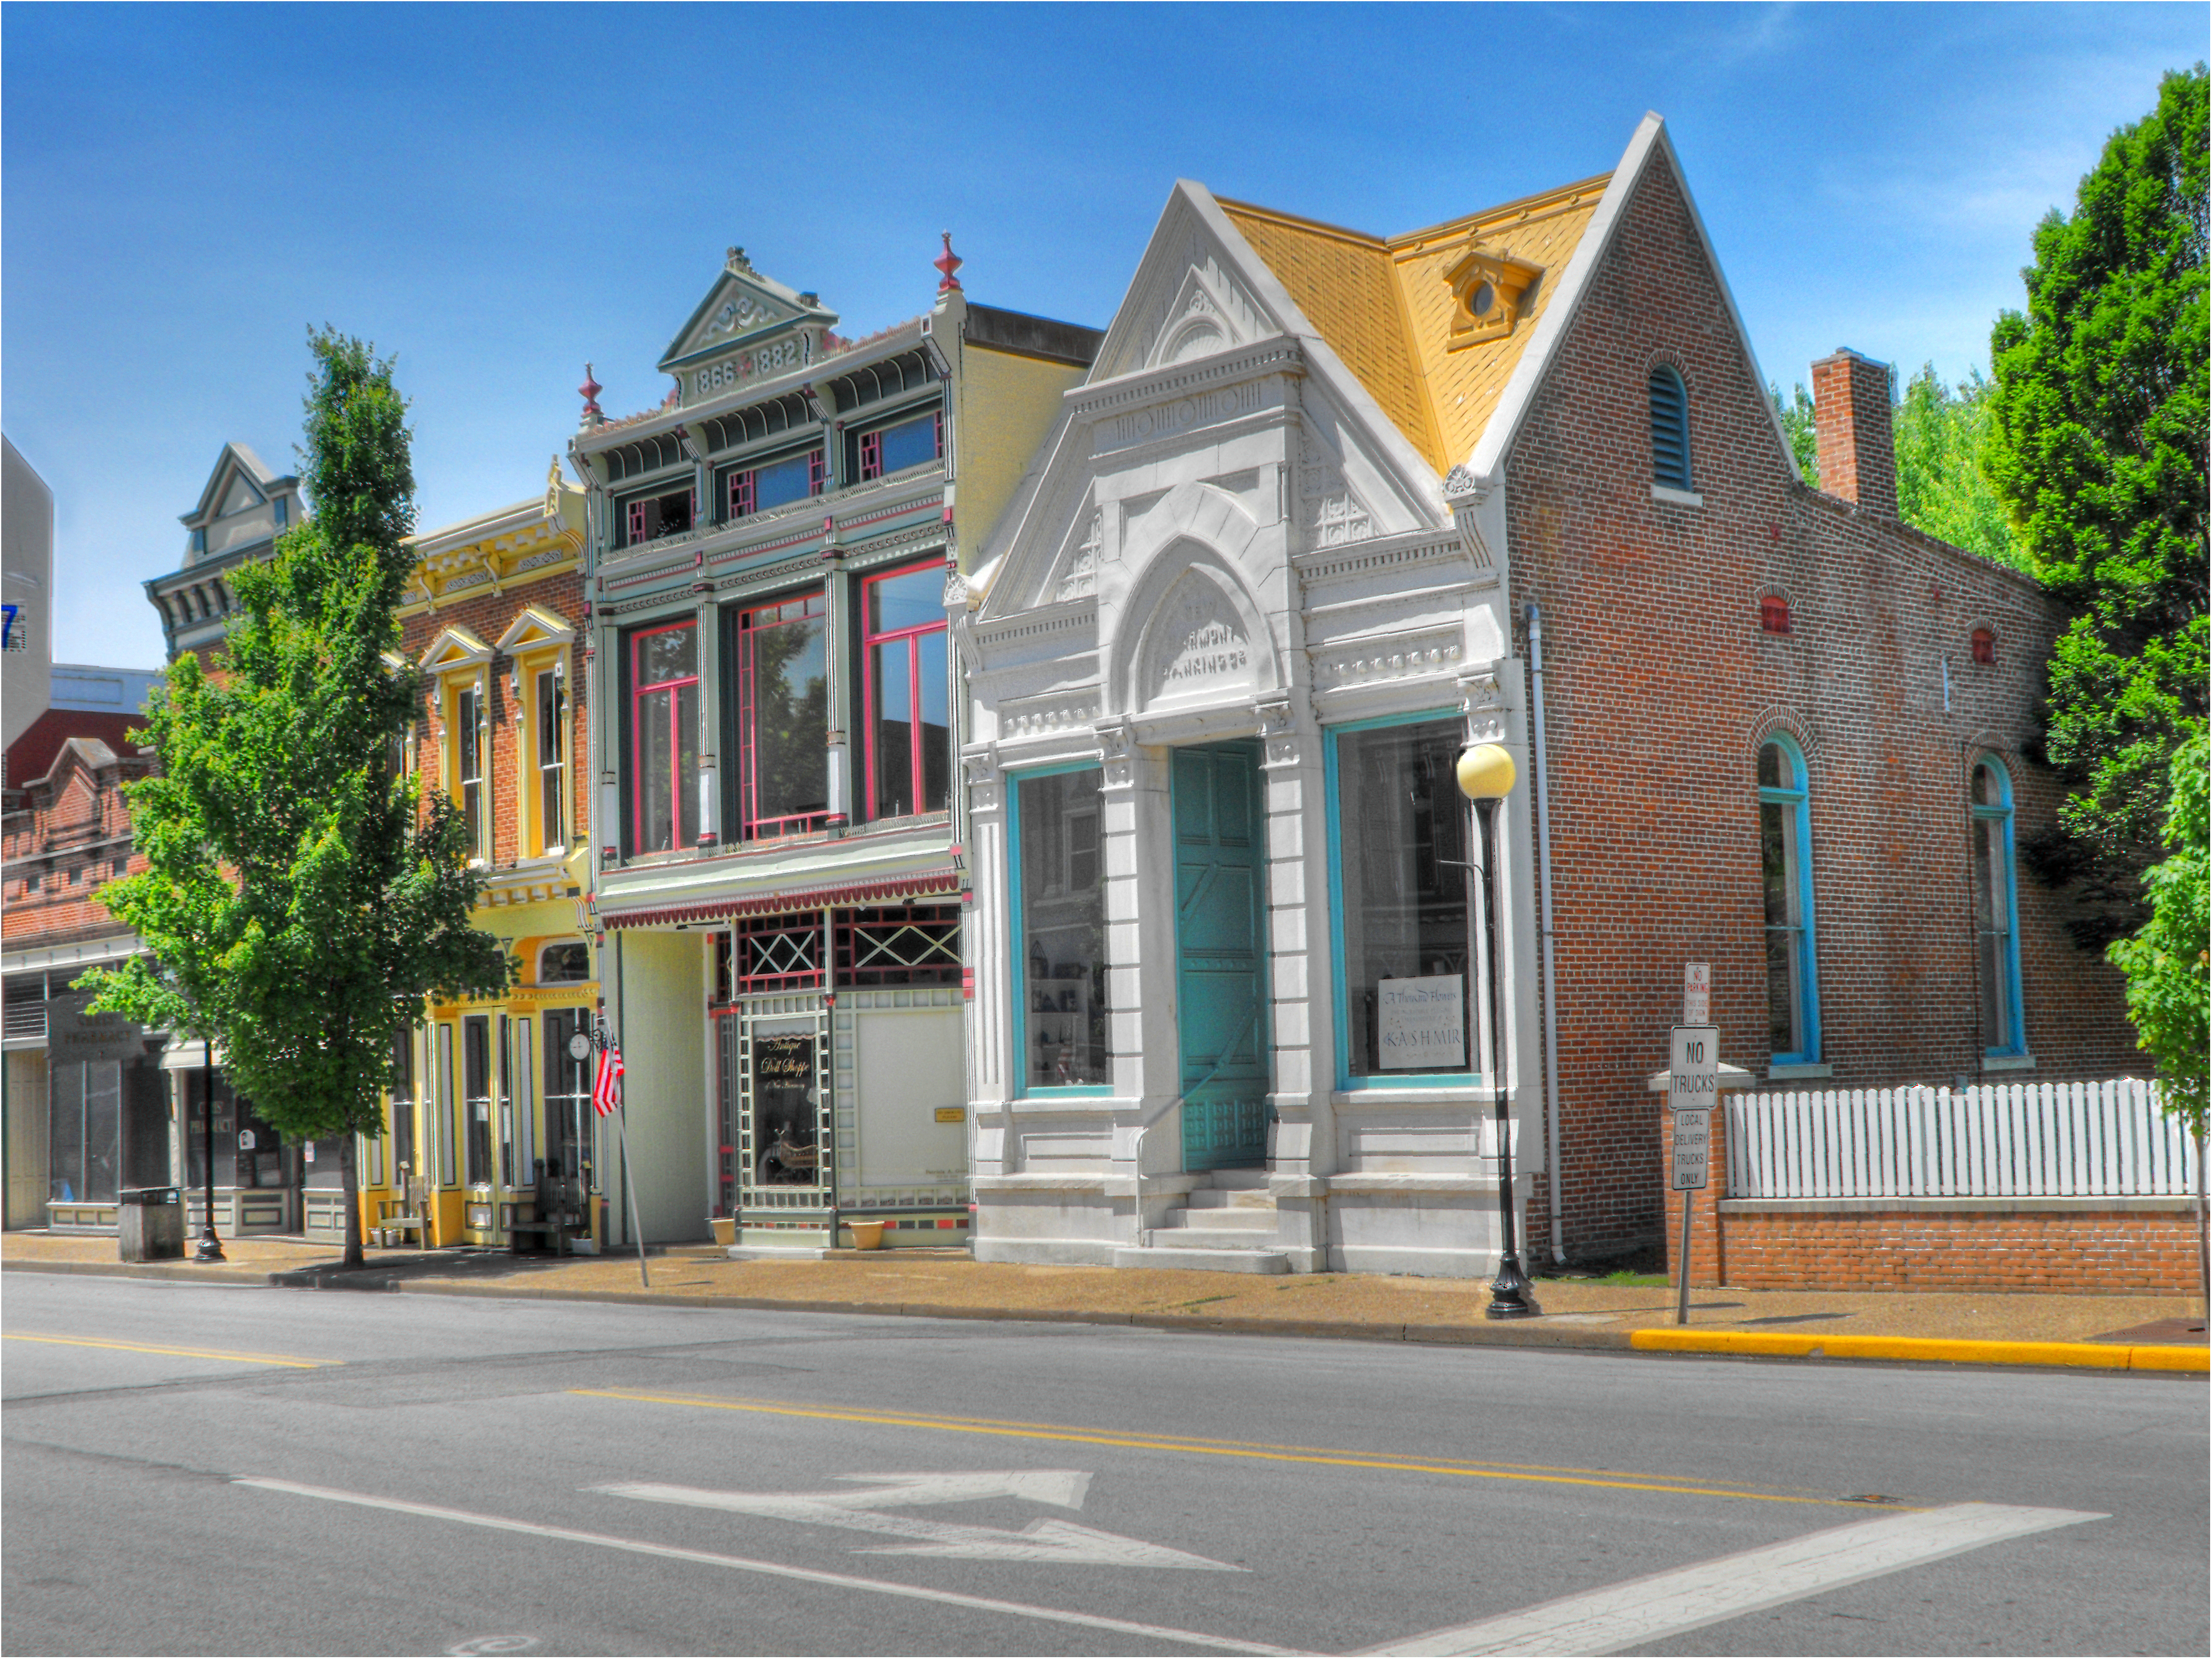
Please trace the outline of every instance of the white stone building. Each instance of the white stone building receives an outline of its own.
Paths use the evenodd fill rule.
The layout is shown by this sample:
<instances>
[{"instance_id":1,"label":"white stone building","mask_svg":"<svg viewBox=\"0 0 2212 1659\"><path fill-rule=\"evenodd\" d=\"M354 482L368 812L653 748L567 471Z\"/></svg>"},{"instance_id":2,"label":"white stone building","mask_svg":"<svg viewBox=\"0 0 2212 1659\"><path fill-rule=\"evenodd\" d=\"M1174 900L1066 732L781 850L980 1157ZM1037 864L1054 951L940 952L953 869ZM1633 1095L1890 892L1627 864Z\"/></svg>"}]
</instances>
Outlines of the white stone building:
<instances>
[{"instance_id":1,"label":"white stone building","mask_svg":"<svg viewBox=\"0 0 2212 1659\"><path fill-rule=\"evenodd\" d=\"M1543 265L1513 251L1544 236L1571 251L1605 186L1605 179L1537 202L1536 228L1471 220L1384 245L1176 185L1089 377L1065 397L1062 416L971 576L948 594L969 672L974 1001L969 1042L977 1254L982 1259L1486 1274L1498 1261L1499 1208L1485 969L1469 943L1480 891L1451 762L1470 739L1504 744L1528 776L1520 664L1511 656L1500 492L1441 460L1455 434L1419 402L1439 397L1424 364L1389 360L1428 328L1437 358L1490 377L1486 414L1541 323L1549 294L1525 294ZM1535 1052L1527 787L1504 814L1502 967L1511 992L1507 1059L1522 1203L1542 1157L1525 1060ZM1388 294L1393 252L1435 290L1434 318L1404 319Z\"/></svg>"}]
</instances>

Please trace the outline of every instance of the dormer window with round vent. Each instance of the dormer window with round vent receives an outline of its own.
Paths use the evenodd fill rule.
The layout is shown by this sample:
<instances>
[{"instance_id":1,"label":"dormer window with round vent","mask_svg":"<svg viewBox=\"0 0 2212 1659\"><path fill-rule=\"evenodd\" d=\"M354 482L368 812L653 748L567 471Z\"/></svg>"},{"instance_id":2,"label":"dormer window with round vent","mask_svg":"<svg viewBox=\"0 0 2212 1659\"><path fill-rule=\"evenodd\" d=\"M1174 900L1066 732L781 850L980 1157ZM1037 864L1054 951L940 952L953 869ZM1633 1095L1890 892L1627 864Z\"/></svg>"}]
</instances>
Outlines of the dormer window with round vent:
<instances>
[{"instance_id":1,"label":"dormer window with round vent","mask_svg":"<svg viewBox=\"0 0 2212 1659\"><path fill-rule=\"evenodd\" d=\"M1444 278L1455 298L1449 348L1453 349L1509 335L1542 272L1542 267L1504 253L1469 251L1445 271Z\"/></svg>"}]
</instances>

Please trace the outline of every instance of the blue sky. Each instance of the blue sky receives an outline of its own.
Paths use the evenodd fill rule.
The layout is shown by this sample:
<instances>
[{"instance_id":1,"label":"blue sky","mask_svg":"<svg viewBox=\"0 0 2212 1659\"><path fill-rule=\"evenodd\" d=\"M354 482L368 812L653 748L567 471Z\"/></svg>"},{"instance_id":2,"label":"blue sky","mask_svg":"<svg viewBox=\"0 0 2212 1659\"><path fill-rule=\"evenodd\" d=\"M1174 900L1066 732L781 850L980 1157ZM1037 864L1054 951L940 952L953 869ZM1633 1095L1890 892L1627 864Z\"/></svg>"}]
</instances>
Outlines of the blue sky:
<instances>
[{"instance_id":1,"label":"blue sky","mask_svg":"<svg viewBox=\"0 0 2212 1659\"><path fill-rule=\"evenodd\" d=\"M1838 344L1955 377L1984 364L1995 313L2017 304L2033 223L2072 193L2111 131L2152 108L2158 76L2204 55L2203 5L1224 7L53 6L13 4L0 25L0 421L56 492L57 658L153 666L161 636L137 583L181 563L182 526L225 440L292 470L309 324L326 321L395 353L413 407L421 522L427 529L533 495L573 427L586 359L618 415L658 402L666 385L652 366L736 243L769 275L821 294L856 336L927 308L939 228L951 228L975 300L1104 325L1174 180L1376 233L1398 233L1611 167L1646 108L1664 114L1766 374L1786 388Z\"/></svg>"}]
</instances>

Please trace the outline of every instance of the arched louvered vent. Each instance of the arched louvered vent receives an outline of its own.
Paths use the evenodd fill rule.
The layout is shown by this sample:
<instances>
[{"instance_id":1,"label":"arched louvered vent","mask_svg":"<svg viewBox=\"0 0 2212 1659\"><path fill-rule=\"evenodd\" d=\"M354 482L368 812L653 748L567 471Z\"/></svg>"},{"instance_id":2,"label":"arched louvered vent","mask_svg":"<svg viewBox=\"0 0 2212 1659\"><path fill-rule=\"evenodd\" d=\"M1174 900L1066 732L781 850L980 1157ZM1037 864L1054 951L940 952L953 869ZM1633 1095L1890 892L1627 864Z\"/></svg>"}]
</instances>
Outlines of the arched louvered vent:
<instances>
[{"instance_id":1,"label":"arched louvered vent","mask_svg":"<svg viewBox=\"0 0 2212 1659\"><path fill-rule=\"evenodd\" d=\"M1692 489L1686 391L1678 373L1663 364L1651 371L1649 380L1650 422L1655 484L1687 493Z\"/></svg>"}]
</instances>

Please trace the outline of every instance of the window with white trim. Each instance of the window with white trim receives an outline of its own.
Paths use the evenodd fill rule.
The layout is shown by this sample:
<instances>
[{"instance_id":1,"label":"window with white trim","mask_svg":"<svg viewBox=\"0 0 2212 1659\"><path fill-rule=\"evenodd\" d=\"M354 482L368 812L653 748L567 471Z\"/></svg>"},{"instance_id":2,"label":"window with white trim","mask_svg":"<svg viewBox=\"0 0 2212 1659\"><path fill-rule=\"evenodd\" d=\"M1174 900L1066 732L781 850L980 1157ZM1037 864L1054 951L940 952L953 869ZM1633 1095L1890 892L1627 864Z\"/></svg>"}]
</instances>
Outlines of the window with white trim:
<instances>
[{"instance_id":1,"label":"window with white trim","mask_svg":"<svg viewBox=\"0 0 2212 1659\"><path fill-rule=\"evenodd\" d=\"M557 856L566 850L568 812L567 783L568 771L568 711L564 662L559 661L534 673L533 733L537 781L536 851L542 856Z\"/></svg>"},{"instance_id":2,"label":"window with white trim","mask_svg":"<svg viewBox=\"0 0 2212 1659\"><path fill-rule=\"evenodd\" d=\"M470 684L457 688L453 696L452 729L456 799L461 812L471 858L481 862L489 860L489 817L486 779L490 739L484 696L480 685Z\"/></svg>"}]
</instances>

